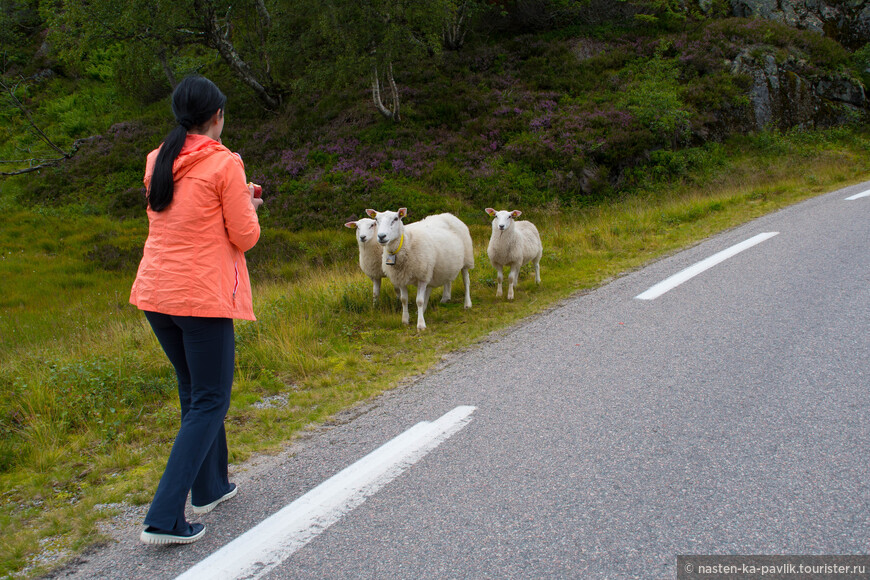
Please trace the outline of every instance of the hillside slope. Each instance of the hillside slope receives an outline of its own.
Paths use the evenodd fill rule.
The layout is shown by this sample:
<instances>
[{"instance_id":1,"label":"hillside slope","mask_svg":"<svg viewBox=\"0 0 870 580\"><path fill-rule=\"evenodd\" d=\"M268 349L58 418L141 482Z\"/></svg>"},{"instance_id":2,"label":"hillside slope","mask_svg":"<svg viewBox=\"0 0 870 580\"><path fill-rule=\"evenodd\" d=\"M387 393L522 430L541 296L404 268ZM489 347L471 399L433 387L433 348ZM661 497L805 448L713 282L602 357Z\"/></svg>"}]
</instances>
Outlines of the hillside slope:
<instances>
[{"instance_id":1,"label":"hillside slope","mask_svg":"<svg viewBox=\"0 0 870 580\"><path fill-rule=\"evenodd\" d=\"M772 21L731 18L698 21L675 33L640 27L631 29L569 29L533 35L505 36L432 56L428 61L397 62L395 68L402 105L402 121L386 121L374 108L366 79L330 95L299 93L278 114L264 113L218 68L211 72L226 81L230 102L224 141L244 156L252 179L263 184L269 204L263 220L267 227L293 230L335 227L369 207L408 207L417 215L450 208L460 212L501 203L555 207L581 206L597 200L629 194L657 180L680 178L696 162L694 152L737 135L764 130L810 130L865 121L867 106L862 80L864 57L813 31L801 31ZM141 219L143 203L141 179L144 154L159 143L170 125L168 107L159 101L137 111L108 81L76 81L48 75L32 88L32 105L59 143L90 136L71 160L51 169L5 182L2 187L22 204L70 205L82 211ZM88 101L117 104L117 114L110 116L88 107Z\"/></svg>"}]
</instances>

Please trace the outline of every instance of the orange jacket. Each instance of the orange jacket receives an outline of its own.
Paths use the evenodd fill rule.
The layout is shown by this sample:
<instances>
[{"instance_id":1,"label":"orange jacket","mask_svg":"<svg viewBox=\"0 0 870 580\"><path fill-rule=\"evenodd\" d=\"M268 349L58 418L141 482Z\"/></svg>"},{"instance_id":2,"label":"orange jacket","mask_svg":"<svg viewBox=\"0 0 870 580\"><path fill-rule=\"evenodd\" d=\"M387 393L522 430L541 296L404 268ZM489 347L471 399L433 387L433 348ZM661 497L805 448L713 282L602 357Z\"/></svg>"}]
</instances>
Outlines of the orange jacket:
<instances>
[{"instance_id":1,"label":"orange jacket","mask_svg":"<svg viewBox=\"0 0 870 580\"><path fill-rule=\"evenodd\" d=\"M254 320L251 288L244 253L255 245L259 239L260 229L256 212L252 204L241 158L219 143L204 135L188 135L181 152L174 163L174 194L172 203L160 213L148 209L149 231L143 254L131 292L130 302L141 309L172 315L247 319ZM159 148L148 155L144 183L149 186Z\"/></svg>"}]
</instances>

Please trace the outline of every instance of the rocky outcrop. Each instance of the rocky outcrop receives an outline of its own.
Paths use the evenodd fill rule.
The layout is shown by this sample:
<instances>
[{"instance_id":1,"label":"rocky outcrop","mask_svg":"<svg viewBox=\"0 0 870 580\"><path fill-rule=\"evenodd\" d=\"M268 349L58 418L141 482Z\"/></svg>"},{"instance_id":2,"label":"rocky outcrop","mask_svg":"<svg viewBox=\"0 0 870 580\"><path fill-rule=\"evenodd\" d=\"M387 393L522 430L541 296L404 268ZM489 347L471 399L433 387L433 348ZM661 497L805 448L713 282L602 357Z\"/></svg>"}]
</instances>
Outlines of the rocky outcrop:
<instances>
[{"instance_id":1,"label":"rocky outcrop","mask_svg":"<svg viewBox=\"0 0 870 580\"><path fill-rule=\"evenodd\" d=\"M870 42L870 4L865 0L730 0L734 17L758 17L778 21L793 27L815 31L833 38L848 48L857 49Z\"/></svg>"},{"instance_id":2,"label":"rocky outcrop","mask_svg":"<svg viewBox=\"0 0 870 580\"><path fill-rule=\"evenodd\" d=\"M774 128L784 130L794 127L811 129L834 126L855 120L866 113L866 96L861 83L844 76L815 78L802 73L801 63L792 58L779 63L773 55L755 56L747 49L739 54L731 64L731 73L748 75L752 80L749 96L755 128L760 130Z\"/></svg>"}]
</instances>

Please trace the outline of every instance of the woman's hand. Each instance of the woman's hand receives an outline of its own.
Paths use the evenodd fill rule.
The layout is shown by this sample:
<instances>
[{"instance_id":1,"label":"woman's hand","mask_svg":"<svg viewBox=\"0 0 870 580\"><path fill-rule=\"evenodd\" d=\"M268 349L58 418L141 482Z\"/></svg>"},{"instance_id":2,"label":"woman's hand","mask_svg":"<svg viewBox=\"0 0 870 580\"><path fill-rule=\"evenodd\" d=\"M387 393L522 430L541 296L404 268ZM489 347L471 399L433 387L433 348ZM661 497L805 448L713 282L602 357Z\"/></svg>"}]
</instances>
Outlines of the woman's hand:
<instances>
[{"instance_id":1,"label":"woman's hand","mask_svg":"<svg viewBox=\"0 0 870 580\"><path fill-rule=\"evenodd\" d=\"M261 197L262 191L262 187L249 181L248 186L251 196L251 202L255 210L264 203Z\"/></svg>"}]
</instances>

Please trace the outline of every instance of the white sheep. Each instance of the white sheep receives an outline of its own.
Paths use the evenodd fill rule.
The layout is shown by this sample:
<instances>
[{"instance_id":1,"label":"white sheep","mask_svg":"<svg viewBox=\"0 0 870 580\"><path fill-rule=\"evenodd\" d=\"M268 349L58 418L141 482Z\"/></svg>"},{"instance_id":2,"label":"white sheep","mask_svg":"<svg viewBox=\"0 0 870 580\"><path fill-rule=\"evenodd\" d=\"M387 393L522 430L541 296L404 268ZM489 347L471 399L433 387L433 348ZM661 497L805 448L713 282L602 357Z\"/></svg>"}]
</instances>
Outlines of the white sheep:
<instances>
[{"instance_id":1,"label":"white sheep","mask_svg":"<svg viewBox=\"0 0 870 580\"><path fill-rule=\"evenodd\" d=\"M497 211L492 208L486 208L486 213L493 217L492 226L492 232L487 252L491 263L497 272L497 286L496 297L502 297L503 267L509 266L507 299L511 301L514 297L514 289L522 266L530 262L534 263L535 273L535 282L540 284L540 261L543 249L539 233L535 225L528 221L515 221L514 218L520 216L522 212L517 210L509 211Z\"/></svg>"},{"instance_id":2,"label":"white sheep","mask_svg":"<svg viewBox=\"0 0 870 580\"><path fill-rule=\"evenodd\" d=\"M383 247L383 268L393 285L399 293L402 306L402 324L409 324L408 301L408 285L416 285L417 327L419 331L426 328L424 314L433 287L445 286L441 302L449 301L452 282L461 271L465 288L465 308L471 308L469 269L474 268L473 245L467 226L454 216L447 214L439 214L405 226L401 220L408 214L406 208L401 208L396 212L391 211L379 212L368 208L367 214L377 220L378 241Z\"/></svg>"},{"instance_id":3,"label":"white sheep","mask_svg":"<svg viewBox=\"0 0 870 580\"><path fill-rule=\"evenodd\" d=\"M382 262L383 250L377 239L377 223L374 219L362 218L362 219L345 223L346 228L355 228L359 252L359 264L362 271L373 281L373 300L377 302L380 292L382 278L386 275L383 269Z\"/></svg>"}]
</instances>

